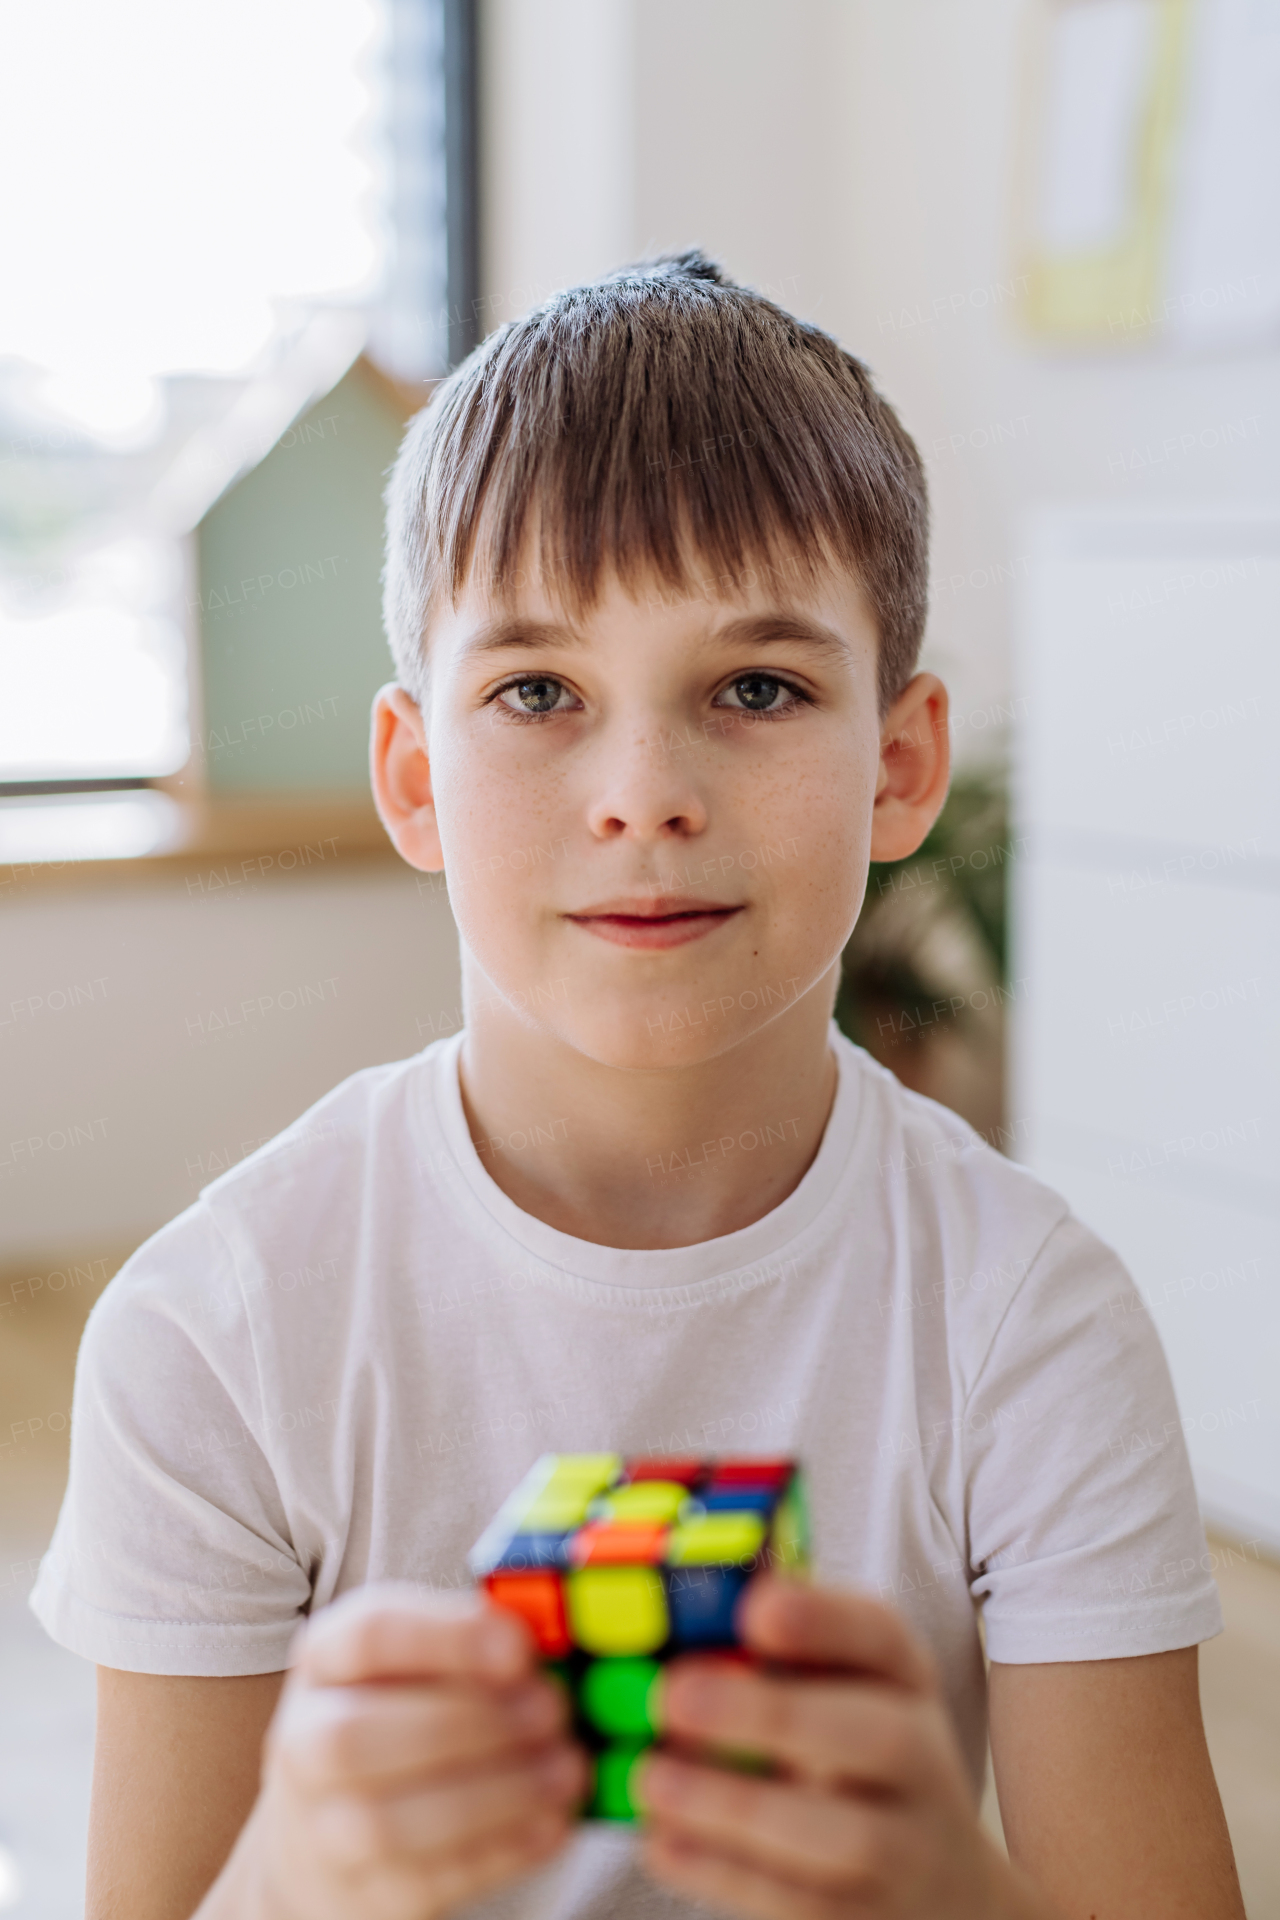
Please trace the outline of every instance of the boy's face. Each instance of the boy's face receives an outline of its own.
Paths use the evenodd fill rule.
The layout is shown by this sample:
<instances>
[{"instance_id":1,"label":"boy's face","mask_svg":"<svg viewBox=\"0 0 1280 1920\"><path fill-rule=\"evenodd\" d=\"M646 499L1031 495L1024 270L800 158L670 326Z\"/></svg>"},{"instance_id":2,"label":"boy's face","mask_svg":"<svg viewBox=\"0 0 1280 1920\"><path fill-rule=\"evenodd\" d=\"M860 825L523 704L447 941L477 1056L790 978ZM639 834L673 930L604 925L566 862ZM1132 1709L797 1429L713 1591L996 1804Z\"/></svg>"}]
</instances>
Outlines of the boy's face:
<instances>
[{"instance_id":1,"label":"boy's face","mask_svg":"<svg viewBox=\"0 0 1280 1920\"><path fill-rule=\"evenodd\" d=\"M677 598L657 584L630 593L612 579L589 614L573 618L537 584L501 610L474 585L432 622L429 644L430 702L425 720L402 691L383 694L375 721L375 782L381 809L401 851L415 866L445 870L473 1002L490 998L589 1058L621 1069L689 1066L739 1045L825 980L829 983L862 904L877 813L893 806L893 767L882 759L875 627L856 581L832 571L817 584L745 589L730 599ZM917 699L930 740L936 730L936 701ZM929 819L945 794L945 731L941 786L925 800Z\"/></svg>"}]
</instances>

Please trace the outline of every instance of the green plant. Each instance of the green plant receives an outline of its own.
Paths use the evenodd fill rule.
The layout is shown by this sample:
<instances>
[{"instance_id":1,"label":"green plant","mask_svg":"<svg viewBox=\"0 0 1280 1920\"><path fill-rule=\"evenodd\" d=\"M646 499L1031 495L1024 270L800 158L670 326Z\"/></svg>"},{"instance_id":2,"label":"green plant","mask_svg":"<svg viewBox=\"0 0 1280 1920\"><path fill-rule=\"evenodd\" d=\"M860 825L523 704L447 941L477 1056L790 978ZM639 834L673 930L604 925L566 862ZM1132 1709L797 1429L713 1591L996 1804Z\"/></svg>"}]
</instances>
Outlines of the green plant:
<instances>
[{"instance_id":1,"label":"green plant","mask_svg":"<svg viewBox=\"0 0 1280 1920\"><path fill-rule=\"evenodd\" d=\"M883 1058L886 1046L914 1045L929 1030L975 1024L974 1016L992 1000L999 1005L1007 979L1006 872L1020 845L1010 839L1005 781L1000 770L962 774L954 781L943 810L920 849L906 860L872 865L862 914L845 953L835 1017L849 1036Z\"/></svg>"}]
</instances>

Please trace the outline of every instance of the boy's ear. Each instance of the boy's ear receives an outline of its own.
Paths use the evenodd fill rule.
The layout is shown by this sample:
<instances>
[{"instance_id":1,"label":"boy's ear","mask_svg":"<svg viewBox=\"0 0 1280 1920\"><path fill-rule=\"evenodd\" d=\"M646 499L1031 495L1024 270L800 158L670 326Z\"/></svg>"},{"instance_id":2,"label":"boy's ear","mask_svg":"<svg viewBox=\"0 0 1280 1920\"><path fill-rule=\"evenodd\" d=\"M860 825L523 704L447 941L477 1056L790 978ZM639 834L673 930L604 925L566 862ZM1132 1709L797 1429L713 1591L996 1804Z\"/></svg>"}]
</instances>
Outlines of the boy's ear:
<instances>
[{"instance_id":1,"label":"boy's ear","mask_svg":"<svg viewBox=\"0 0 1280 1920\"><path fill-rule=\"evenodd\" d=\"M881 729L881 752L873 812L870 855L875 862L904 859L916 851L940 812L946 797L950 774L947 690L934 674L916 674L890 710Z\"/></svg>"},{"instance_id":2,"label":"boy's ear","mask_svg":"<svg viewBox=\"0 0 1280 1920\"><path fill-rule=\"evenodd\" d=\"M443 871L444 863L437 824L424 724L419 706L405 689L395 684L383 687L374 699L370 753L372 786L377 811L399 853L412 867L425 872Z\"/></svg>"}]
</instances>

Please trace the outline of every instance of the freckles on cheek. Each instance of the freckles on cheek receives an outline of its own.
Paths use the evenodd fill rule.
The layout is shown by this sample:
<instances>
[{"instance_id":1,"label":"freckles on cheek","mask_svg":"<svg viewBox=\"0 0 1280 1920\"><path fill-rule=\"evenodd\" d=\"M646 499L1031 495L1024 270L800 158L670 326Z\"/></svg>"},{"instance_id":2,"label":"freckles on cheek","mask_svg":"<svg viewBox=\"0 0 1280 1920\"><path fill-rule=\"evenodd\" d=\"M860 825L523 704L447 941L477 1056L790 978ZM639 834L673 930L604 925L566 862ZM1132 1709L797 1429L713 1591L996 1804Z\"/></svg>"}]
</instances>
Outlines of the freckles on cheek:
<instances>
[{"instance_id":1,"label":"freckles on cheek","mask_svg":"<svg viewBox=\"0 0 1280 1920\"><path fill-rule=\"evenodd\" d=\"M790 790L779 795L778 814L787 816L787 831L802 836L817 861L822 861L833 878L842 868L846 870L864 861L869 847L874 785L865 768L845 754L807 766Z\"/></svg>"},{"instance_id":2,"label":"freckles on cheek","mask_svg":"<svg viewBox=\"0 0 1280 1920\"><path fill-rule=\"evenodd\" d=\"M449 739L442 752L436 783L436 806L451 898L464 937L479 957L499 962L499 952L510 957L525 945L532 928L531 914L563 897L573 830L565 811L563 774L548 766L536 743L523 742L521 729L506 729L483 718ZM514 742L502 737L500 730L518 733Z\"/></svg>"},{"instance_id":3,"label":"freckles on cheek","mask_svg":"<svg viewBox=\"0 0 1280 1920\"><path fill-rule=\"evenodd\" d=\"M537 804L541 782L536 767L514 761L507 743L496 737L500 723L491 721L486 713L472 719L471 725L451 733L433 760L437 809L448 853L455 848L468 858L479 852L497 854L524 835L540 810Z\"/></svg>"},{"instance_id":4,"label":"freckles on cheek","mask_svg":"<svg viewBox=\"0 0 1280 1920\"><path fill-rule=\"evenodd\" d=\"M871 794L864 779L844 768L842 779L833 778L814 806L810 816L804 873L807 897L801 910L815 928L822 927L828 939L841 947L851 934L863 904L869 874Z\"/></svg>"}]
</instances>

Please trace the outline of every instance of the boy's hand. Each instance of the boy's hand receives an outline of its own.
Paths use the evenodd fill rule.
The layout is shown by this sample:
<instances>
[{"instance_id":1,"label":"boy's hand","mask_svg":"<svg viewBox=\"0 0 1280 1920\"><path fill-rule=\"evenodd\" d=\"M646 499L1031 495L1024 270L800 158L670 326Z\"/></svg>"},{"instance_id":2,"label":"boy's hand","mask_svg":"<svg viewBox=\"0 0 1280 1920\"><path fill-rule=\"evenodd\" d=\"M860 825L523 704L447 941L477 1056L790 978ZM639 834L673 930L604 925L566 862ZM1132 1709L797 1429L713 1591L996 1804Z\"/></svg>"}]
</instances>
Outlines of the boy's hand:
<instances>
[{"instance_id":1,"label":"boy's hand","mask_svg":"<svg viewBox=\"0 0 1280 1920\"><path fill-rule=\"evenodd\" d=\"M771 1674L705 1658L673 1661L661 1695L663 1732L679 1748L647 1756L636 1768L635 1791L647 1814L643 1862L652 1875L674 1890L756 1920L835 1920L892 1915L897 1920L1046 1920L1049 1911L1004 1861L982 1831L930 1656L895 1612L859 1595L763 1576L749 1585L738 1627L749 1647L770 1659L819 1667L819 1675ZM745 1748L772 1760L778 1775L762 1778L699 1763L695 1749L717 1746Z\"/></svg>"},{"instance_id":2,"label":"boy's hand","mask_svg":"<svg viewBox=\"0 0 1280 1920\"><path fill-rule=\"evenodd\" d=\"M533 1641L521 1622L474 1597L432 1596L386 1586L366 1588L319 1614L300 1635L292 1671L266 1741L263 1791L246 1832L238 1913L304 1920L430 1920L542 1865L564 1842L586 1781L583 1755L565 1738L566 1706L559 1688L537 1673Z\"/></svg>"}]
</instances>

